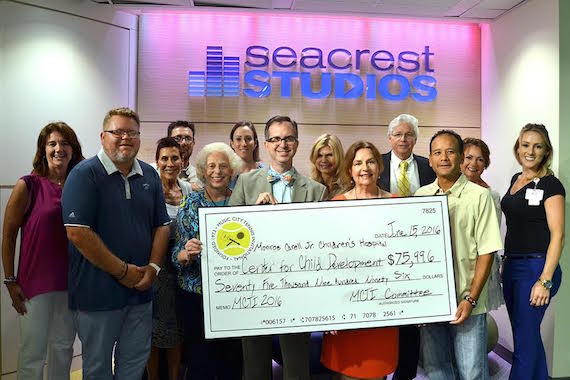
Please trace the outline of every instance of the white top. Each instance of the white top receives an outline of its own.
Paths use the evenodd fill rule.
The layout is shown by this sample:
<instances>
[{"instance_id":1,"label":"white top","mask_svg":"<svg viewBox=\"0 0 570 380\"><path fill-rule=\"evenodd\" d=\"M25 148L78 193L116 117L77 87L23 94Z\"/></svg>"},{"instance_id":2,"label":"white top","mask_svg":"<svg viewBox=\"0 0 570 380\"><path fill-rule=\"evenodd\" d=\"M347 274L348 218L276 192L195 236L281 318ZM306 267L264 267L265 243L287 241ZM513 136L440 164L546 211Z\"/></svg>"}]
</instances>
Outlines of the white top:
<instances>
[{"instance_id":1,"label":"white top","mask_svg":"<svg viewBox=\"0 0 570 380\"><path fill-rule=\"evenodd\" d=\"M169 216L171 219L175 219L178 211L180 207L180 205L172 205L168 203L165 203L167 212ZM179 179L177 179L179 185L181 189L183 198L188 195L191 191L191 186L190 184Z\"/></svg>"},{"instance_id":2,"label":"white top","mask_svg":"<svg viewBox=\"0 0 570 380\"><path fill-rule=\"evenodd\" d=\"M406 160L404 160L408 162L407 174L409 183L410 194L414 194L420 187L419 174L418 166L412 153ZM398 194L398 180L400 172L399 164L402 160L396 156L394 152L391 150L390 169L390 192L394 194Z\"/></svg>"},{"instance_id":3,"label":"white top","mask_svg":"<svg viewBox=\"0 0 570 380\"><path fill-rule=\"evenodd\" d=\"M202 182L199 180L197 176L195 167L191 164L189 164L189 166L181 171L179 178L181 180L188 183L193 184L195 183L203 186ZM158 173L159 171L157 167L156 162L151 162L153 163L149 163Z\"/></svg>"},{"instance_id":4,"label":"white top","mask_svg":"<svg viewBox=\"0 0 570 380\"><path fill-rule=\"evenodd\" d=\"M195 167L190 163L189 163L188 167L184 169L183 168L179 178L191 184L198 184L202 186L203 186L203 183L198 179Z\"/></svg>"}]
</instances>

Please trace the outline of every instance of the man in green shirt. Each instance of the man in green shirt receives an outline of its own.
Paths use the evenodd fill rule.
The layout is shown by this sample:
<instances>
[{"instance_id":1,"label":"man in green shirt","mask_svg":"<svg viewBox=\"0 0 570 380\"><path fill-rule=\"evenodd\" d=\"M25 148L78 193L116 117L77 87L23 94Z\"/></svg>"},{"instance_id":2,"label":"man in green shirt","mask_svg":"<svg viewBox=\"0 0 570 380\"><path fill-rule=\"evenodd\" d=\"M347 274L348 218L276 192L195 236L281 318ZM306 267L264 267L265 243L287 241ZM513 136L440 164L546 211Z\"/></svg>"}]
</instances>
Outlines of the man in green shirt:
<instances>
[{"instance_id":1,"label":"man in green shirt","mask_svg":"<svg viewBox=\"0 0 570 380\"><path fill-rule=\"evenodd\" d=\"M494 204L489 190L469 181L460 171L460 164L463 158L463 142L458 134L450 130L440 130L431 138L429 161L437 176L434 182L417 190L415 196L445 194L448 198L452 244L454 259L454 269L458 307L454 320L449 323L440 323L428 325L421 328L421 348L424 370L431 380L444 380L457 378L489 380L489 374L486 348L487 338L486 313L487 279L492 263L493 253L503 247Z\"/></svg>"}]
</instances>

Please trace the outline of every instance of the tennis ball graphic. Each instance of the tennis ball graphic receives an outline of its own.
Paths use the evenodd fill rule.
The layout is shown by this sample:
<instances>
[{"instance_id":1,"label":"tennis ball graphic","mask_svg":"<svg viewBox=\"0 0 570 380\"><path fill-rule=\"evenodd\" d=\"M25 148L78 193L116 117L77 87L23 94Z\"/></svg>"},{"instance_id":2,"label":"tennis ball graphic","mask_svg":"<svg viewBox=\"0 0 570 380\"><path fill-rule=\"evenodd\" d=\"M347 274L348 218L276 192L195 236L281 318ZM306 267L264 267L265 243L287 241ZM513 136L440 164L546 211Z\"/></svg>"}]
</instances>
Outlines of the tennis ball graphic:
<instances>
[{"instance_id":1,"label":"tennis ball graphic","mask_svg":"<svg viewBox=\"0 0 570 380\"><path fill-rule=\"evenodd\" d=\"M229 256L240 256L248 249L251 243L251 233L244 225L238 222L233 221L223 224L217 232L216 239L217 246L220 251Z\"/></svg>"}]
</instances>

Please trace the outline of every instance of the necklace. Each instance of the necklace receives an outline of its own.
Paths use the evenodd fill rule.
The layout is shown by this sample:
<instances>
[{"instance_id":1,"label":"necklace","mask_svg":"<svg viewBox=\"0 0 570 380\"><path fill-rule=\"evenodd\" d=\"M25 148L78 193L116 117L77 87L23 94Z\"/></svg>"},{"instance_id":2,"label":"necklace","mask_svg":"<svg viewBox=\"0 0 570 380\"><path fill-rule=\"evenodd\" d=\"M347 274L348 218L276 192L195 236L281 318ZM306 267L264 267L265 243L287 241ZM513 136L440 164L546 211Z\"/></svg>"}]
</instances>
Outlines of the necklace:
<instances>
[{"instance_id":1,"label":"necklace","mask_svg":"<svg viewBox=\"0 0 570 380\"><path fill-rule=\"evenodd\" d=\"M63 185L65 181L65 179L61 180L62 179L48 178L50 182L51 182L60 186L61 187L63 187Z\"/></svg>"},{"instance_id":2,"label":"necklace","mask_svg":"<svg viewBox=\"0 0 570 380\"><path fill-rule=\"evenodd\" d=\"M228 188L225 189L226 193L226 197L222 200L218 201L215 201L214 199L209 193L206 186L204 188L205 192L211 203L215 205L216 206L227 206L227 205L229 201L229 197L227 194L229 190L230 196L231 194L231 190Z\"/></svg>"},{"instance_id":3,"label":"necklace","mask_svg":"<svg viewBox=\"0 0 570 380\"><path fill-rule=\"evenodd\" d=\"M179 205L183 197L182 189L177 185L173 187L169 188L164 186L164 183L163 186L163 192L165 196L165 200L167 204L168 203L172 205Z\"/></svg>"},{"instance_id":4,"label":"necklace","mask_svg":"<svg viewBox=\"0 0 570 380\"><path fill-rule=\"evenodd\" d=\"M373 197L371 198L380 198L381 192L380 188L378 187L376 187L377 191L377 194ZM355 199L371 199L369 198L359 198L356 191L356 186L354 189L354 195Z\"/></svg>"}]
</instances>

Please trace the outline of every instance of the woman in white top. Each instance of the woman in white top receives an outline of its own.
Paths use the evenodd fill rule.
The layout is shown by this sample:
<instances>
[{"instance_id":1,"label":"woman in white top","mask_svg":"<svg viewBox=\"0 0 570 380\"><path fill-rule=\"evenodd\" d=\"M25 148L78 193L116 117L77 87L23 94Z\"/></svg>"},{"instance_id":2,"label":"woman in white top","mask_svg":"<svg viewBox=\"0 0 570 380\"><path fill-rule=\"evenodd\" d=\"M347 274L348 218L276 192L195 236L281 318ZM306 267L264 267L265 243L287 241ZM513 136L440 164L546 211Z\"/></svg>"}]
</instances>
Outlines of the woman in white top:
<instances>
[{"instance_id":1,"label":"woman in white top","mask_svg":"<svg viewBox=\"0 0 570 380\"><path fill-rule=\"evenodd\" d=\"M464 138L464 158L460 166L463 173L470 181L489 189L493 198L497 214L498 220L500 226L502 214L500 203L500 196L498 192L492 190L488 184L481 178L482 173L490 164L490 152L486 143L480 139L474 138ZM487 305L488 310L495 310L505 303L501 286L501 280L499 271L500 263L497 253L495 256L489 277L487 283L488 290Z\"/></svg>"},{"instance_id":2,"label":"woman in white top","mask_svg":"<svg viewBox=\"0 0 570 380\"><path fill-rule=\"evenodd\" d=\"M177 271L174 267L169 257L166 255L160 272L154 284L152 346L151 353L147 365L150 380L157 380L159 376L159 349L167 349L169 379L178 379L179 375L182 343L184 334L182 320L177 303L178 299ZM167 212L172 221L170 225L169 252L174 244L174 233L176 229L176 215L184 197L191 192L190 184L177 178L181 172L183 163L179 144L171 137L161 138L157 143L156 156L156 164L161 180L165 198Z\"/></svg>"}]
</instances>

